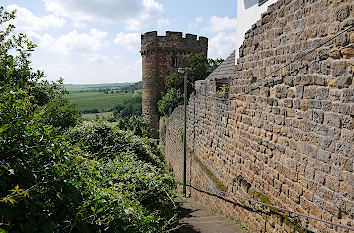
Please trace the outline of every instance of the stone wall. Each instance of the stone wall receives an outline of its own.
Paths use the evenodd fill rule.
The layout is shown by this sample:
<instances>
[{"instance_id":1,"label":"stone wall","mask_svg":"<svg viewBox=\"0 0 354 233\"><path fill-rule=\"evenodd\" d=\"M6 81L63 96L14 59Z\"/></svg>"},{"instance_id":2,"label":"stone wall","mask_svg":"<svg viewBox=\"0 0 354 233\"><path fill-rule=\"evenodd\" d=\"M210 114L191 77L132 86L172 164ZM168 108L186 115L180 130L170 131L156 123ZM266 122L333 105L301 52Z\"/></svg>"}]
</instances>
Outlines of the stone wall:
<instances>
[{"instance_id":1,"label":"stone wall","mask_svg":"<svg viewBox=\"0 0 354 233\"><path fill-rule=\"evenodd\" d=\"M204 81L197 83L197 92L189 99L187 124L188 168L187 181L196 189L188 188L193 198L230 217L237 219L255 232L349 232L343 229L302 217L297 218L270 208L263 208L226 193L242 196L343 225L354 227L354 133L353 126L354 104L354 86L352 82L354 70L354 59L353 2L349 0L280 0L268 8L260 20L246 33L244 42L240 49L240 55L236 67L230 63L231 56L209 77ZM182 180L183 145L181 137L183 110L179 108L167 119L165 128L166 160L171 166L178 180ZM228 91L218 93L221 87Z\"/></svg>"},{"instance_id":2,"label":"stone wall","mask_svg":"<svg viewBox=\"0 0 354 233\"><path fill-rule=\"evenodd\" d=\"M153 137L158 138L159 116L157 108L157 102L161 97L161 93L164 89L165 83L165 78L170 74L177 71L178 67L185 67L189 62L184 58L184 55L191 54L203 53L207 56L208 44L208 39L204 37L199 37L199 40L196 35L186 34L185 38L182 37L182 32L173 32L167 31L165 36L158 36L156 31L152 31L141 35L142 76L143 106L142 112L144 119L148 122L153 133Z\"/></svg>"}]
</instances>

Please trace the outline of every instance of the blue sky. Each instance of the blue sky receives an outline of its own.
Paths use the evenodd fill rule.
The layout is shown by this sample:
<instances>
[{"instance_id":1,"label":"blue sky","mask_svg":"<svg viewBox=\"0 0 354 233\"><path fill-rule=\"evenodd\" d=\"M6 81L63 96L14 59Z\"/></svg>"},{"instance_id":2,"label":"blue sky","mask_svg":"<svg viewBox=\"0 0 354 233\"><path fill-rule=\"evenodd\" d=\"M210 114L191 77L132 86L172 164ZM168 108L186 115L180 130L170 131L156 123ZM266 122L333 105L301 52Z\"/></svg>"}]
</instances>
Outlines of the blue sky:
<instances>
[{"instance_id":1,"label":"blue sky","mask_svg":"<svg viewBox=\"0 0 354 233\"><path fill-rule=\"evenodd\" d=\"M25 32L38 46L32 57L33 67L44 71L48 80L56 80L60 77L64 77L64 83L101 83L130 82L141 81L140 34L149 31L157 30L160 35L164 35L166 30L173 31L179 31L209 37L209 58L226 58L235 48L236 6L236 0L224 0L220 1L198 0L85 0L4 0L2 5L8 10L17 9L17 19L12 22L16 27L16 32Z\"/></svg>"}]
</instances>

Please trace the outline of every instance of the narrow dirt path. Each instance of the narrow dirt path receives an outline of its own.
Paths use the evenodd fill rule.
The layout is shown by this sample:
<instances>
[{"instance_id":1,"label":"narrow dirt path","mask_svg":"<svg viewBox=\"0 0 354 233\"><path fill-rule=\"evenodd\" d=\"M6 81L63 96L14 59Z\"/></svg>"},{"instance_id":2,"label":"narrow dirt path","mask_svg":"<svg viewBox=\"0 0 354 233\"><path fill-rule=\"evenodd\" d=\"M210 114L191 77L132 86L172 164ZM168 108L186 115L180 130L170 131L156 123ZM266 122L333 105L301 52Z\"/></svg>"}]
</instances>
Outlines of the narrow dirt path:
<instances>
[{"instance_id":1,"label":"narrow dirt path","mask_svg":"<svg viewBox=\"0 0 354 233\"><path fill-rule=\"evenodd\" d=\"M200 204L193 201L194 200L186 199L185 200L181 200L182 204L181 219L180 223L185 224L179 231L179 233L245 233L242 229L238 224L227 218L220 216L217 214L210 211L205 208Z\"/></svg>"}]
</instances>

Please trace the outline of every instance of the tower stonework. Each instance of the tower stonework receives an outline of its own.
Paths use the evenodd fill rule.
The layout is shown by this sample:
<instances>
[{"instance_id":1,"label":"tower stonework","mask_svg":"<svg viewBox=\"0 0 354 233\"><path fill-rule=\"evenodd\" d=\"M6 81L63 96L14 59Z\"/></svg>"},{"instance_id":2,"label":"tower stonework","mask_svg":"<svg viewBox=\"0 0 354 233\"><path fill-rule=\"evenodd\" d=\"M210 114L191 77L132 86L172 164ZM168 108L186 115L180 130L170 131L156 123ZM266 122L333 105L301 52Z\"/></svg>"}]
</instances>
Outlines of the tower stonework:
<instances>
[{"instance_id":1,"label":"tower stonework","mask_svg":"<svg viewBox=\"0 0 354 233\"><path fill-rule=\"evenodd\" d=\"M165 79L168 75L177 71L179 67L184 67L188 65L188 61L183 57L188 54L192 54L203 53L207 56L208 44L208 39L205 37L199 37L199 40L196 35L188 34L184 37L182 37L182 32L176 32L166 31L166 36L158 36L156 31L152 31L141 35L142 76L142 84L143 96L142 111L144 119L148 122L154 138L158 138L159 118L159 114L157 108L157 102L161 97L161 93L164 89Z\"/></svg>"}]
</instances>

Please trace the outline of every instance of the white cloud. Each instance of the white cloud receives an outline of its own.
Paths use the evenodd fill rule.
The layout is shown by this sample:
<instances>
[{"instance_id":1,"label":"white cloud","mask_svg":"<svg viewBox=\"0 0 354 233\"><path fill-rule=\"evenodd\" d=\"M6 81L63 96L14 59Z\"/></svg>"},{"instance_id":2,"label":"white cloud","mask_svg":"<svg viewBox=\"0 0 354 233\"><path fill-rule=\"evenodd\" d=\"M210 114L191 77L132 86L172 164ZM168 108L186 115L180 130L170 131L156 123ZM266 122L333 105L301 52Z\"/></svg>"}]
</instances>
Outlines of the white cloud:
<instances>
[{"instance_id":1,"label":"white cloud","mask_svg":"<svg viewBox=\"0 0 354 233\"><path fill-rule=\"evenodd\" d=\"M161 17L162 18L157 19L157 27L160 29L170 25L171 23L171 21L169 19Z\"/></svg>"},{"instance_id":2,"label":"white cloud","mask_svg":"<svg viewBox=\"0 0 354 233\"><path fill-rule=\"evenodd\" d=\"M123 58L120 56L113 56L113 60L114 59L118 61L122 61Z\"/></svg>"},{"instance_id":3,"label":"white cloud","mask_svg":"<svg viewBox=\"0 0 354 233\"><path fill-rule=\"evenodd\" d=\"M59 37L58 38L54 38L48 34L41 35L30 31L26 33L35 43L39 43L40 47L46 48L53 52L64 54L89 54L97 51L103 47L105 42L104 41L107 35L107 32L100 31L97 29L91 29L89 33L79 33L75 30Z\"/></svg>"},{"instance_id":4,"label":"white cloud","mask_svg":"<svg viewBox=\"0 0 354 233\"><path fill-rule=\"evenodd\" d=\"M141 0L43 0L45 4L46 9L58 15L80 21L93 20L101 19L110 20L114 20L120 18L124 18L128 17L132 13L139 13L143 8L141 4Z\"/></svg>"},{"instance_id":5,"label":"white cloud","mask_svg":"<svg viewBox=\"0 0 354 233\"><path fill-rule=\"evenodd\" d=\"M229 18L228 16L221 18L222 17L212 16L209 21L209 25L208 29L214 31L218 32L231 30L235 30L236 26L236 18Z\"/></svg>"},{"instance_id":6,"label":"white cloud","mask_svg":"<svg viewBox=\"0 0 354 233\"><path fill-rule=\"evenodd\" d=\"M218 57L225 58L235 49L236 39L236 34L235 32L227 33L223 32L219 32L216 36L212 37L209 41L209 52L210 56L214 58Z\"/></svg>"},{"instance_id":7,"label":"white cloud","mask_svg":"<svg viewBox=\"0 0 354 233\"><path fill-rule=\"evenodd\" d=\"M201 17L196 17L193 22L189 23L188 28L189 31L192 31L196 29L197 27L198 29L198 27L203 20L203 18Z\"/></svg>"},{"instance_id":8,"label":"white cloud","mask_svg":"<svg viewBox=\"0 0 354 233\"><path fill-rule=\"evenodd\" d=\"M43 0L47 10L58 16L69 18L75 22L90 21L96 21L115 22L118 20L124 20L126 24L126 28L129 30L138 30L144 27L154 19L155 19L162 13L163 9L162 5L154 0Z\"/></svg>"},{"instance_id":9,"label":"white cloud","mask_svg":"<svg viewBox=\"0 0 354 233\"><path fill-rule=\"evenodd\" d=\"M58 52L66 54L73 53L85 54L89 52L94 52L100 49L103 45L103 40L107 37L107 32L100 31L97 29L91 29L88 34L84 33L79 33L75 30L65 35L63 35L56 39L55 44L53 47Z\"/></svg>"},{"instance_id":10,"label":"white cloud","mask_svg":"<svg viewBox=\"0 0 354 233\"><path fill-rule=\"evenodd\" d=\"M133 33L129 33L119 32L121 33L117 33L114 42L117 44L126 48L130 50L138 51L139 50L141 38L141 34L138 32Z\"/></svg>"},{"instance_id":11,"label":"white cloud","mask_svg":"<svg viewBox=\"0 0 354 233\"><path fill-rule=\"evenodd\" d=\"M26 8L20 7L18 5L15 4L7 6L7 10L10 11L16 10L16 17L13 23L17 28L26 30L37 31L46 29L50 27L60 27L64 26L66 22L65 19L52 15L42 16L38 17L32 14L32 12Z\"/></svg>"},{"instance_id":12,"label":"white cloud","mask_svg":"<svg viewBox=\"0 0 354 233\"><path fill-rule=\"evenodd\" d=\"M103 63L107 63L109 62L109 58L106 56L100 54L94 53L90 53L92 54L83 55L85 59L89 62L94 63L98 63L102 64Z\"/></svg>"},{"instance_id":13,"label":"white cloud","mask_svg":"<svg viewBox=\"0 0 354 233\"><path fill-rule=\"evenodd\" d=\"M144 6L144 11L140 14L133 17L125 21L126 23L126 29L128 30L135 31L139 31L148 26L153 20L157 19L159 15L163 12L163 8L161 4L158 3L153 0L142 0L142 2Z\"/></svg>"},{"instance_id":14,"label":"white cloud","mask_svg":"<svg viewBox=\"0 0 354 233\"><path fill-rule=\"evenodd\" d=\"M54 38L47 33L46 33L43 35L41 35L32 31L27 31L26 34L30 40L31 40L38 45L39 48L43 47L44 48L48 48L53 45L54 41Z\"/></svg>"},{"instance_id":15,"label":"white cloud","mask_svg":"<svg viewBox=\"0 0 354 233\"><path fill-rule=\"evenodd\" d=\"M78 22L74 22L73 25L73 27L80 29L88 27L87 26L87 24L80 22L76 21Z\"/></svg>"},{"instance_id":16,"label":"white cloud","mask_svg":"<svg viewBox=\"0 0 354 233\"><path fill-rule=\"evenodd\" d=\"M128 72L126 73L140 71L141 69L141 64L142 62L140 57L139 59L138 59L134 62L133 62L130 64L128 64L120 68L121 72L122 71Z\"/></svg>"},{"instance_id":17,"label":"white cloud","mask_svg":"<svg viewBox=\"0 0 354 233\"><path fill-rule=\"evenodd\" d=\"M75 65L64 63L61 63L57 64L57 66L59 70L73 70L75 69Z\"/></svg>"},{"instance_id":18,"label":"white cloud","mask_svg":"<svg viewBox=\"0 0 354 233\"><path fill-rule=\"evenodd\" d=\"M209 51L210 57L215 58L225 58L235 49L236 45L236 18L231 18L227 16L223 17L211 16L208 25L201 30L208 35L209 39Z\"/></svg>"}]
</instances>

